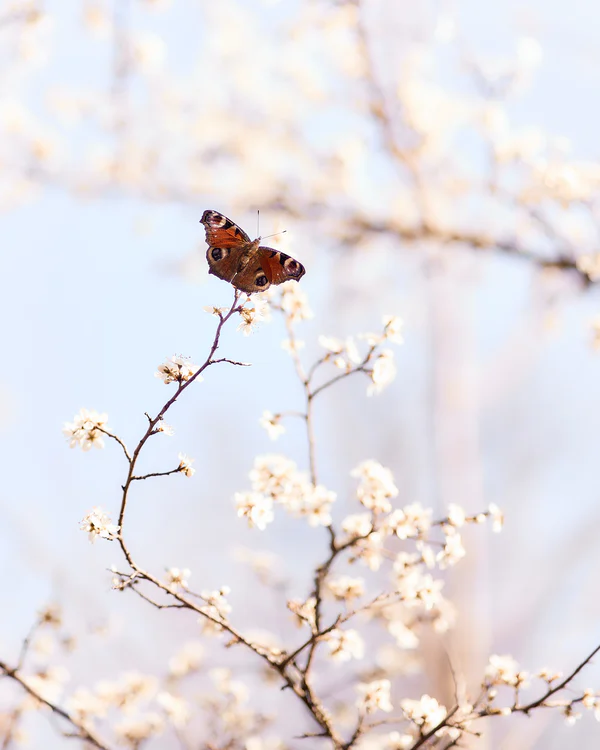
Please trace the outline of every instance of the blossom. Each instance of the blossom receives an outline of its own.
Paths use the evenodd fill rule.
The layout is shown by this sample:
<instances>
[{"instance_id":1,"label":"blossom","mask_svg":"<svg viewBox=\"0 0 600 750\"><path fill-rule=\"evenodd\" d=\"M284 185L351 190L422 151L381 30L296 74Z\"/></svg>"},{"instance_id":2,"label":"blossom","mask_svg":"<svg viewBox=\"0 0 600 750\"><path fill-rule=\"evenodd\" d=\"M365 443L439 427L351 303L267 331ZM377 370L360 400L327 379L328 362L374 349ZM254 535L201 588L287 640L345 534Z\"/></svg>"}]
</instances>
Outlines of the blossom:
<instances>
[{"instance_id":1,"label":"blossom","mask_svg":"<svg viewBox=\"0 0 600 750\"><path fill-rule=\"evenodd\" d=\"M162 379L165 384L169 384L173 382L183 383L191 379L198 371L199 367L189 362L189 358L180 356L173 356L166 359L165 362L159 365L155 373L155 377ZM196 378L197 381L203 380L201 375Z\"/></svg>"},{"instance_id":2,"label":"blossom","mask_svg":"<svg viewBox=\"0 0 600 750\"><path fill-rule=\"evenodd\" d=\"M430 574L426 574L417 568L409 568L397 578L396 584L398 593L404 603L408 606L415 606L420 603L424 605L426 610L430 610L439 604L441 597L441 590L444 584L443 580L434 580Z\"/></svg>"},{"instance_id":3,"label":"blossom","mask_svg":"<svg viewBox=\"0 0 600 750\"><path fill-rule=\"evenodd\" d=\"M165 712L168 719L175 727L180 728L187 724L191 717L191 710L188 703L184 699L169 692L163 691L156 696L157 702Z\"/></svg>"},{"instance_id":4,"label":"blossom","mask_svg":"<svg viewBox=\"0 0 600 750\"><path fill-rule=\"evenodd\" d=\"M457 527L464 525L466 517L464 509L458 505L451 502L448 507L448 524Z\"/></svg>"},{"instance_id":5,"label":"blossom","mask_svg":"<svg viewBox=\"0 0 600 750\"><path fill-rule=\"evenodd\" d=\"M314 315L309 306L307 297L305 293L299 285L290 281L281 286L281 307L291 322L296 322L312 318Z\"/></svg>"},{"instance_id":6,"label":"blossom","mask_svg":"<svg viewBox=\"0 0 600 750\"><path fill-rule=\"evenodd\" d=\"M83 408L74 417L73 422L64 424L63 429L63 433L69 441L69 447L73 448L78 445L85 451L90 450L92 446L98 448L104 448L104 443L102 430L106 429L106 425L108 418L107 413L99 413L94 410L88 410Z\"/></svg>"},{"instance_id":7,"label":"blossom","mask_svg":"<svg viewBox=\"0 0 600 750\"><path fill-rule=\"evenodd\" d=\"M404 649L415 649L419 644L419 640L416 634L400 620L394 620L387 625L388 632L395 638L398 647Z\"/></svg>"},{"instance_id":8,"label":"blossom","mask_svg":"<svg viewBox=\"0 0 600 750\"><path fill-rule=\"evenodd\" d=\"M367 714L375 712L377 710L381 710L385 712L391 712L393 708L390 695L391 685L390 681L386 679L372 681L369 683L360 683L355 687L359 693L359 697L357 700L357 705L359 709L364 710Z\"/></svg>"},{"instance_id":9,"label":"blossom","mask_svg":"<svg viewBox=\"0 0 600 750\"><path fill-rule=\"evenodd\" d=\"M174 433L174 428L166 423L161 418L156 424L155 428L156 432L161 432L168 436L172 436Z\"/></svg>"},{"instance_id":10,"label":"blossom","mask_svg":"<svg viewBox=\"0 0 600 750\"><path fill-rule=\"evenodd\" d=\"M320 335L318 341L320 345L332 354L337 355L333 361L334 365L339 368L348 372L352 370L352 366L361 363L363 359L360 354L353 338L349 336L343 341L334 337Z\"/></svg>"},{"instance_id":11,"label":"blossom","mask_svg":"<svg viewBox=\"0 0 600 750\"><path fill-rule=\"evenodd\" d=\"M50 665L47 668L41 669L31 675L22 676L23 681L42 699L51 702L57 702L62 694L63 688L69 678L69 673L67 669L61 666Z\"/></svg>"},{"instance_id":12,"label":"blossom","mask_svg":"<svg viewBox=\"0 0 600 750\"><path fill-rule=\"evenodd\" d=\"M285 428L281 422L281 414L274 415L271 411L264 411L262 416L259 421L259 424L266 430L268 435L272 440L276 440L279 436L285 432Z\"/></svg>"},{"instance_id":13,"label":"blossom","mask_svg":"<svg viewBox=\"0 0 600 750\"><path fill-rule=\"evenodd\" d=\"M203 306L204 311L217 317L222 318L224 314L229 310L225 307L209 306Z\"/></svg>"},{"instance_id":14,"label":"blossom","mask_svg":"<svg viewBox=\"0 0 600 750\"><path fill-rule=\"evenodd\" d=\"M184 569L180 569L176 567L167 568L167 585L171 588L175 589L179 587L185 590L189 588L189 584L188 580L191 574L190 570L186 568Z\"/></svg>"},{"instance_id":15,"label":"blossom","mask_svg":"<svg viewBox=\"0 0 600 750\"><path fill-rule=\"evenodd\" d=\"M324 640L330 649L332 659L341 662L348 661L353 658L358 659L362 659L364 655L364 641L358 632L352 629L344 630L335 628L324 636Z\"/></svg>"},{"instance_id":16,"label":"blossom","mask_svg":"<svg viewBox=\"0 0 600 750\"><path fill-rule=\"evenodd\" d=\"M400 539L404 539L421 536L430 529L431 521L431 509L425 509L418 503L412 503L401 509L394 510L385 520L385 526L398 536Z\"/></svg>"},{"instance_id":17,"label":"blossom","mask_svg":"<svg viewBox=\"0 0 600 750\"><path fill-rule=\"evenodd\" d=\"M164 719L154 712L150 712L140 716L123 718L113 725L115 734L119 740L129 744L133 747L139 747L141 743L154 735L162 732L164 728Z\"/></svg>"},{"instance_id":18,"label":"blossom","mask_svg":"<svg viewBox=\"0 0 600 750\"><path fill-rule=\"evenodd\" d=\"M446 707L438 703L438 701L425 693L419 700L406 699L401 702L401 707L407 717L420 727L421 731L425 732L430 730L444 720L447 715L447 711Z\"/></svg>"},{"instance_id":19,"label":"blossom","mask_svg":"<svg viewBox=\"0 0 600 750\"><path fill-rule=\"evenodd\" d=\"M299 509L300 514L306 516L310 525L314 527L319 526L330 526L332 522L332 517L330 512L331 504L336 500L336 493L327 489L322 485L318 485L314 486L310 485L305 494L303 505Z\"/></svg>"},{"instance_id":20,"label":"blossom","mask_svg":"<svg viewBox=\"0 0 600 750\"><path fill-rule=\"evenodd\" d=\"M204 655L204 645L198 641L189 641L168 661L169 673L174 677L182 677L193 672L198 670Z\"/></svg>"},{"instance_id":21,"label":"blossom","mask_svg":"<svg viewBox=\"0 0 600 750\"><path fill-rule=\"evenodd\" d=\"M289 459L275 454L269 454L255 458L254 466L249 475L254 493L238 494L236 501L241 509L248 502L254 505L259 504L257 494L261 494L283 506L288 512L297 517L306 517L311 526L323 525L328 527L331 523L330 507L337 495L321 485L312 485L306 472L299 471L295 463ZM247 516L246 512L238 513Z\"/></svg>"},{"instance_id":22,"label":"blossom","mask_svg":"<svg viewBox=\"0 0 600 750\"><path fill-rule=\"evenodd\" d=\"M288 609L298 618L298 624L301 625L307 623L313 630L316 626L316 597L310 597L304 602L297 599L288 600L287 605Z\"/></svg>"},{"instance_id":23,"label":"blossom","mask_svg":"<svg viewBox=\"0 0 600 750\"><path fill-rule=\"evenodd\" d=\"M331 579L326 583L329 589L337 600L344 601L349 601L354 598L361 597L364 593L364 580L361 578L353 578L349 576L341 576L335 579Z\"/></svg>"},{"instance_id":24,"label":"blossom","mask_svg":"<svg viewBox=\"0 0 600 750\"><path fill-rule=\"evenodd\" d=\"M384 339L393 343L399 344L403 344L404 340L402 335L403 323L402 319L397 316L389 315L383 315L383 322L384 328L383 337Z\"/></svg>"},{"instance_id":25,"label":"blossom","mask_svg":"<svg viewBox=\"0 0 600 750\"><path fill-rule=\"evenodd\" d=\"M77 718L80 722L84 723L92 718L105 716L107 712L108 706L107 702L85 687L80 687L72 693L72 694L66 701L66 709Z\"/></svg>"},{"instance_id":26,"label":"blossom","mask_svg":"<svg viewBox=\"0 0 600 750\"><path fill-rule=\"evenodd\" d=\"M488 513L492 520L492 530L497 533L498 533L502 530L504 522L504 515L495 503L491 503L488 508Z\"/></svg>"},{"instance_id":27,"label":"blossom","mask_svg":"<svg viewBox=\"0 0 600 750\"><path fill-rule=\"evenodd\" d=\"M257 492L235 493L235 500L238 517L247 517L250 528L255 527L263 531L268 524L274 520L273 506L273 502L271 498Z\"/></svg>"},{"instance_id":28,"label":"blossom","mask_svg":"<svg viewBox=\"0 0 600 750\"><path fill-rule=\"evenodd\" d=\"M385 348L379 355L375 361L370 372L371 379L372 383L368 386L367 393L368 396L378 394L388 385L392 382L396 374L396 368L393 359L393 352Z\"/></svg>"},{"instance_id":29,"label":"blossom","mask_svg":"<svg viewBox=\"0 0 600 750\"><path fill-rule=\"evenodd\" d=\"M208 605L201 608L211 619L224 619L231 611L231 607L225 598L230 592L229 586L222 586L219 590L211 591L205 590L201 592L200 596Z\"/></svg>"},{"instance_id":30,"label":"blossom","mask_svg":"<svg viewBox=\"0 0 600 750\"><path fill-rule=\"evenodd\" d=\"M244 307L239 310L240 317L241 319L239 324L237 330L243 332L244 336L248 336L256 330L258 323L258 317L255 308L246 308Z\"/></svg>"},{"instance_id":31,"label":"blossom","mask_svg":"<svg viewBox=\"0 0 600 750\"><path fill-rule=\"evenodd\" d=\"M282 349L292 356L296 355L301 349L305 347L305 342L301 340L294 338L290 338L282 340L281 345Z\"/></svg>"},{"instance_id":32,"label":"blossom","mask_svg":"<svg viewBox=\"0 0 600 750\"><path fill-rule=\"evenodd\" d=\"M178 456L180 462L178 467L180 472L182 472L185 476L189 478L193 476L196 471L191 465L195 460L182 453L179 453Z\"/></svg>"},{"instance_id":33,"label":"blossom","mask_svg":"<svg viewBox=\"0 0 600 750\"><path fill-rule=\"evenodd\" d=\"M527 673L518 670L518 664L512 656L508 655L494 655L490 656L489 663L485 671L486 677L490 679L493 684L497 683L509 685L514 687L521 686L527 681Z\"/></svg>"},{"instance_id":34,"label":"blossom","mask_svg":"<svg viewBox=\"0 0 600 750\"><path fill-rule=\"evenodd\" d=\"M444 547L436 556L436 560L441 570L442 569L452 566L465 556L466 552L464 548L460 534L454 530L454 527L448 527Z\"/></svg>"},{"instance_id":35,"label":"blossom","mask_svg":"<svg viewBox=\"0 0 600 750\"><path fill-rule=\"evenodd\" d=\"M357 491L358 498L362 505L375 512L389 512L392 508L388 498L398 496L398 489L394 483L391 471L374 460L368 460L363 462L351 472L351 476L360 478L360 482Z\"/></svg>"},{"instance_id":36,"label":"blossom","mask_svg":"<svg viewBox=\"0 0 600 750\"><path fill-rule=\"evenodd\" d=\"M370 513L363 513L361 514L355 514L347 516L342 522L342 530L352 537L363 537L368 535L373 531L373 527Z\"/></svg>"},{"instance_id":37,"label":"blossom","mask_svg":"<svg viewBox=\"0 0 600 750\"><path fill-rule=\"evenodd\" d=\"M89 540L93 543L96 537L112 540L118 538L119 526L112 524L109 516L99 507L95 507L80 521L80 529L88 533Z\"/></svg>"}]
</instances>

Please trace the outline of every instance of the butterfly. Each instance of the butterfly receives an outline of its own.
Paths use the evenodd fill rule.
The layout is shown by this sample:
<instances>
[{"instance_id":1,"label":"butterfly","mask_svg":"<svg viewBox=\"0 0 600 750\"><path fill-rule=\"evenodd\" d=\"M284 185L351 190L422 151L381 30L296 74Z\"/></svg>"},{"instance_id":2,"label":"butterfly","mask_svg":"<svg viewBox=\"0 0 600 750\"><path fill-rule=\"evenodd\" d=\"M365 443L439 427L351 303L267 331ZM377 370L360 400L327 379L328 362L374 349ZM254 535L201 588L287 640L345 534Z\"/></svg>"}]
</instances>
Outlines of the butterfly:
<instances>
[{"instance_id":1,"label":"butterfly","mask_svg":"<svg viewBox=\"0 0 600 750\"><path fill-rule=\"evenodd\" d=\"M278 285L290 279L298 281L305 273L305 267L296 260L285 254L272 248L260 246L260 237L252 241L242 229L229 219L217 211L205 210L200 221L206 229L206 241L208 245L207 258L210 273L230 283L236 288L248 294L265 291L273 284Z\"/></svg>"}]
</instances>

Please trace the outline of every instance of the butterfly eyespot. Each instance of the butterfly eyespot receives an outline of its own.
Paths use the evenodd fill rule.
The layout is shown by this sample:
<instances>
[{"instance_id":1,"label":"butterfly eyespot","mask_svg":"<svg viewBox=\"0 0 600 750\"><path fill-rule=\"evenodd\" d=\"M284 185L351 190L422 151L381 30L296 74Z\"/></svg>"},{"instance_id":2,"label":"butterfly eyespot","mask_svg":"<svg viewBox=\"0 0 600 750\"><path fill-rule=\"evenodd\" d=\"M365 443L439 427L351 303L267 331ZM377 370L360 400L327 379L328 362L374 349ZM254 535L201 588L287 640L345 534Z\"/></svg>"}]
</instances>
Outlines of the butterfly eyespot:
<instances>
[{"instance_id":1,"label":"butterfly eyespot","mask_svg":"<svg viewBox=\"0 0 600 750\"><path fill-rule=\"evenodd\" d=\"M284 268L287 273L291 276L299 276L302 274L303 268L299 262L292 258L287 258L284 263Z\"/></svg>"},{"instance_id":2,"label":"butterfly eyespot","mask_svg":"<svg viewBox=\"0 0 600 750\"><path fill-rule=\"evenodd\" d=\"M221 248L213 247L210 251L211 258L216 261L222 260L224 258L228 255L229 251L227 248Z\"/></svg>"},{"instance_id":3,"label":"butterfly eyespot","mask_svg":"<svg viewBox=\"0 0 600 750\"><path fill-rule=\"evenodd\" d=\"M255 285L259 287L262 287L268 285L268 279L265 274L261 274L256 277L255 281Z\"/></svg>"}]
</instances>

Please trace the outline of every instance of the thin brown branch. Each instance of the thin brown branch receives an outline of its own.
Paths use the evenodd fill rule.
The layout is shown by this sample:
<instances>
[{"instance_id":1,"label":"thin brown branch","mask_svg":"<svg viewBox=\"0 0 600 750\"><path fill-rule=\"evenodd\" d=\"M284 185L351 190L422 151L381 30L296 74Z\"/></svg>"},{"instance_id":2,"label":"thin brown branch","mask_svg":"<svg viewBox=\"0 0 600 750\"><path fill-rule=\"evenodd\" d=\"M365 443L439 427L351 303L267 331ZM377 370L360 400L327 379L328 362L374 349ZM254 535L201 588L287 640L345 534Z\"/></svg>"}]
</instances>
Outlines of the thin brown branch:
<instances>
[{"instance_id":1,"label":"thin brown branch","mask_svg":"<svg viewBox=\"0 0 600 750\"><path fill-rule=\"evenodd\" d=\"M132 476L130 481L139 481L154 477L159 477L168 476L182 472L182 467L178 466L177 468L167 471L163 472L154 472L143 475L137 476Z\"/></svg>"},{"instance_id":2,"label":"thin brown branch","mask_svg":"<svg viewBox=\"0 0 600 750\"><path fill-rule=\"evenodd\" d=\"M93 428L99 431L116 441L121 447L128 461L131 462L131 457L125 444L118 436L103 428L97 425Z\"/></svg>"},{"instance_id":3,"label":"thin brown branch","mask_svg":"<svg viewBox=\"0 0 600 750\"><path fill-rule=\"evenodd\" d=\"M25 678L21 676L17 669L12 668L2 661L0 661L0 672L18 683L28 694L47 707L52 711L54 715L61 717L78 731L74 734L68 734L67 736L87 741L100 750L110 750L109 746L102 740L90 729L86 727L81 723L69 712L44 698L28 685Z\"/></svg>"},{"instance_id":4,"label":"thin brown branch","mask_svg":"<svg viewBox=\"0 0 600 750\"><path fill-rule=\"evenodd\" d=\"M543 705L548 698L565 688L573 679L593 658L600 650L600 644L568 675L568 676L551 688L549 687L547 691L542 697L537 700L522 706L517 706L512 709L513 712L522 712L527 714L536 707Z\"/></svg>"}]
</instances>

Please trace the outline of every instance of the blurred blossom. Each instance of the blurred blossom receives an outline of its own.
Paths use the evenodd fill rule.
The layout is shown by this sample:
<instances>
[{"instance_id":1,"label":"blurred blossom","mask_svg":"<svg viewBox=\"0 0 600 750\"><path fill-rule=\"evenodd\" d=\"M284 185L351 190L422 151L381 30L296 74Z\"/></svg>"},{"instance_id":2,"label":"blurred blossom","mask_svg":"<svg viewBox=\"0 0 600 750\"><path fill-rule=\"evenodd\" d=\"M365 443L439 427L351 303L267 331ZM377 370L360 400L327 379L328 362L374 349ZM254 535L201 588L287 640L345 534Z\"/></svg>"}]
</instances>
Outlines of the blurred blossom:
<instances>
[{"instance_id":1,"label":"blurred blossom","mask_svg":"<svg viewBox=\"0 0 600 750\"><path fill-rule=\"evenodd\" d=\"M349 602L354 598L361 597L364 593L364 580L361 578L352 578L348 576L341 576L335 579L328 579L327 586L336 599Z\"/></svg>"},{"instance_id":2,"label":"blurred blossom","mask_svg":"<svg viewBox=\"0 0 600 750\"><path fill-rule=\"evenodd\" d=\"M105 700L101 698L87 688L79 687L66 699L65 708L79 720L85 723L92 719L106 716L109 707Z\"/></svg>"},{"instance_id":3,"label":"blurred blossom","mask_svg":"<svg viewBox=\"0 0 600 750\"><path fill-rule=\"evenodd\" d=\"M297 322L315 317L308 304L307 296L298 283L294 281L289 281L281 286L281 307L291 322Z\"/></svg>"},{"instance_id":4,"label":"blurred blossom","mask_svg":"<svg viewBox=\"0 0 600 750\"><path fill-rule=\"evenodd\" d=\"M133 58L137 66L144 71L149 71L161 68L165 62L167 50L164 40L158 35L152 32L146 31L137 31L133 36L132 42Z\"/></svg>"},{"instance_id":5,"label":"blurred blossom","mask_svg":"<svg viewBox=\"0 0 600 750\"><path fill-rule=\"evenodd\" d=\"M169 661L169 671L172 676L178 678L183 677L193 672L197 671L202 663L204 655L204 645L198 641L188 641Z\"/></svg>"},{"instance_id":6,"label":"blurred blossom","mask_svg":"<svg viewBox=\"0 0 600 750\"><path fill-rule=\"evenodd\" d=\"M438 703L438 701L425 693L419 700L406 699L400 702L403 711L408 718L420 727L421 731L424 733L435 727L446 717L447 713L446 707Z\"/></svg>"},{"instance_id":7,"label":"blurred blossom","mask_svg":"<svg viewBox=\"0 0 600 750\"><path fill-rule=\"evenodd\" d=\"M269 411L264 411L262 416L259 421L259 424L266 430L268 435L272 440L276 440L279 436L285 432L285 428L281 422L281 415L275 415Z\"/></svg>"},{"instance_id":8,"label":"blurred blossom","mask_svg":"<svg viewBox=\"0 0 600 750\"><path fill-rule=\"evenodd\" d=\"M504 515L500 508L496 504L492 503L488 507L488 512L492 520L492 530L497 533L498 533L502 530L504 522Z\"/></svg>"},{"instance_id":9,"label":"blurred blossom","mask_svg":"<svg viewBox=\"0 0 600 750\"><path fill-rule=\"evenodd\" d=\"M186 590L189 588L189 579L191 572L188 568L180 569L176 567L172 567L167 569L166 581L168 586L174 589L180 588Z\"/></svg>"},{"instance_id":10,"label":"blurred blossom","mask_svg":"<svg viewBox=\"0 0 600 750\"><path fill-rule=\"evenodd\" d=\"M358 499L362 505L376 513L386 513L391 511L392 507L389 499L398 496L398 489L394 483L391 471L374 460L368 460L363 462L351 472L351 476L359 478L360 482L357 491Z\"/></svg>"},{"instance_id":11,"label":"blurred blossom","mask_svg":"<svg viewBox=\"0 0 600 750\"><path fill-rule=\"evenodd\" d=\"M248 519L249 526L264 530L268 524L274 520L273 506L273 502L271 498L257 492L235 493L235 501L238 517L244 517Z\"/></svg>"},{"instance_id":12,"label":"blurred blossom","mask_svg":"<svg viewBox=\"0 0 600 750\"><path fill-rule=\"evenodd\" d=\"M43 699L55 703L59 701L63 693L64 685L68 682L70 675L68 671L65 667L55 665L51 665L30 675L22 675L23 681L38 695Z\"/></svg>"},{"instance_id":13,"label":"blurred blossom","mask_svg":"<svg viewBox=\"0 0 600 750\"><path fill-rule=\"evenodd\" d=\"M387 349L382 351L375 361L371 371L371 378L372 382L367 389L368 396L378 394L390 383L394 380L396 373L396 368L393 359L394 356L392 351Z\"/></svg>"},{"instance_id":14,"label":"blurred blossom","mask_svg":"<svg viewBox=\"0 0 600 750\"><path fill-rule=\"evenodd\" d=\"M161 691L156 697L156 701L164 711L168 719L173 725L179 729L186 725L191 718L192 712L190 707L186 700L169 692Z\"/></svg>"},{"instance_id":15,"label":"blurred blossom","mask_svg":"<svg viewBox=\"0 0 600 750\"><path fill-rule=\"evenodd\" d=\"M121 743L128 745L132 748L137 748L143 742L158 734L162 733L165 726L163 718L159 714L152 712L134 717L125 717L121 719L114 724L114 731L116 736Z\"/></svg>"},{"instance_id":16,"label":"blurred blossom","mask_svg":"<svg viewBox=\"0 0 600 750\"><path fill-rule=\"evenodd\" d=\"M343 662L353 659L362 659L364 656L365 647L363 639L357 631L352 629L342 630L336 628L328 633L323 637L330 650L331 658L336 661Z\"/></svg>"},{"instance_id":17,"label":"blurred blossom","mask_svg":"<svg viewBox=\"0 0 600 750\"><path fill-rule=\"evenodd\" d=\"M295 339L284 339L281 344L282 349L291 355L296 355L301 349L305 347L305 342L301 340Z\"/></svg>"},{"instance_id":18,"label":"blurred blossom","mask_svg":"<svg viewBox=\"0 0 600 750\"><path fill-rule=\"evenodd\" d=\"M380 710L390 713L393 709L390 696L391 684L388 679L374 681L369 683L360 683L356 686L360 696L357 701L357 706L368 714Z\"/></svg>"},{"instance_id":19,"label":"blurred blossom","mask_svg":"<svg viewBox=\"0 0 600 750\"><path fill-rule=\"evenodd\" d=\"M490 658L489 663L485 671L486 677L494 684L504 684L512 686L521 685L526 679L526 673L519 671L517 663L513 657L508 655L501 656L493 654Z\"/></svg>"},{"instance_id":20,"label":"blurred blossom","mask_svg":"<svg viewBox=\"0 0 600 750\"><path fill-rule=\"evenodd\" d=\"M308 624L313 630L316 626L316 601L315 597L310 597L305 602L296 599L290 600L287 603L288 608L298 619L298 625Z\"/></svg>"},{"instance_id":21,"label":"blurred blossom","mask_svg":"<svg viewBox=\"0 0 600 750\"><path fill-rule=\"evenodd\" d=\"M390 530L390 533L395 533L400 539L404 539L421 536L429 530L431 523L431 509L425 509L418 503L412 503L401 509L394 510L385 520L385 527Z\"/></svg>"}]
</instances>

